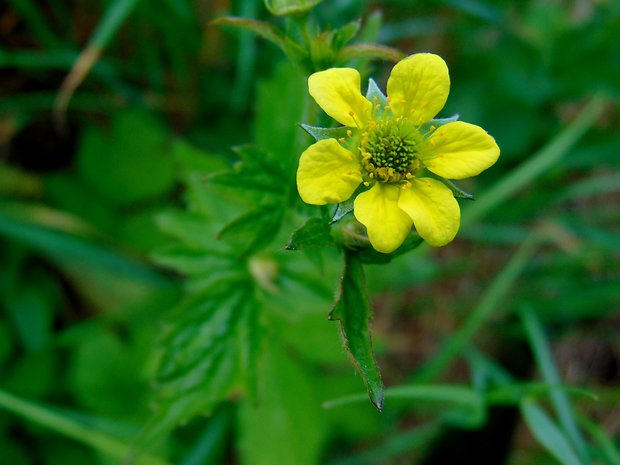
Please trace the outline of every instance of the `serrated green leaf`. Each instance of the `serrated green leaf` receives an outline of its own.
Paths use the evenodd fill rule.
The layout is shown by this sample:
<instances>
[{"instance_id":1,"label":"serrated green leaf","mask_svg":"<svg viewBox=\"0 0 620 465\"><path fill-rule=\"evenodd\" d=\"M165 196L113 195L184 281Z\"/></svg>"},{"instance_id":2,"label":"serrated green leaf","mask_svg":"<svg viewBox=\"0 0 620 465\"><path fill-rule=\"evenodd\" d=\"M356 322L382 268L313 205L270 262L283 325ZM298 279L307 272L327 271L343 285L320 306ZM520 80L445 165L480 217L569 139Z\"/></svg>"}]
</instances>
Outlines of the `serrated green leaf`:
<instances>
[{"instance_id":1,"label":"serrated green leaf","mask_svg":"<svg viewBox=\"0 0 620 465\"><path fill-rule=\"evenodd\" d=\"M239 337L254 329L242 327L249 324L248 313L256 311L256 306L249 283L232 278L227 281L222 281L205 292L193 296L184 301L165 322L161 339L159 343L156 374L154 381L155 389L155 411L150 426L145 432L145 437L152 437L199 413L207 413L219 402L226 397L247 367L243 366L248 350L258 350L251 342L251 349L239 350Z\"/></svg>"},{"instance_id":2,"label":"serrated green leaf","mask_svg":"<svg viewBox=\"0 0 620 465\"><path fill-rule=\"evenodd\" d=\"M328 227L320 217L314 217L307 220L301 227L294 231L291 237L285 247L288 250L301 250L313 247L317 247L334 246L334 241Z\"/></svg>"},{"instance_id":3,"label":"serrated green leaf","mask_svg":"<svg viewBox=\"0 0 620 465\"><path fill-rule=\"evenodd\" d=\"M254 253L271 242L275 236L280 227L284 212L281 204L271 204L267 205L262 205L242 215L226 225L220 232L218 237L223 240L229 239L237 237L243 239L245 245L241 246L242 254L247 255Z\"/></svg>"},{"instance_id":4,"label":"serrated green leaf","mask_svg":"<svg viewBox=\"0 0 620 465\"><path fill-rule=\"evenodd\" d=\"M253 171L257 170L277 179L283 180L287 175L280 159L271 152L255 145L244 145L242 146L237 146L232 149L240 156L242 163L240 167L241 171Z\"/></svg>"},{"instance_id":5,"label":"serrated green leaf","mask_svg":"<svg viewBox=\"0 0 620 465\"><path fill-rule=\"evenodd\" d=\"M215 269L224 269L229 268L232 264L232 256L224 256L213 251L199 248L195 248L175 242L158 248L153 251L149 256L157 264L174 270L183 274L190 275L202 274L213 271Z\"/></svg>"},{"instance_id":6,"label":"serrated green leaf","mask_svg":"<svg viewBox=\"0 0 620 465\"><path fill-rule=\"evenodd\" d=\"M286 191L286 186L281 184L275 183L273 178L260 173L249 173L221 172L206 177L207 181L214 184L238 189L249 190L275 195L283 195Z\"/></svg>"},{"instance_id":7,"label":"serrated green leaf","mask_svg":"<svg viewBox=\"0 0 620 465\"><path fill-rule=\"evenodd\" d=\"M335 139L339 139L347 136L348 127L330 128L326 128L316 127L301 123L300 126L317 141L331 138Z\"/></svg>"},{"instance_id":8,"label":"serrated green leaf","mask_svg":"<svg viewBox=\"0 0 620 465\"><path fill-rule=\"evenodd\" d=\"M198 213L178 210L163 211L156 216L156 224L162 231L186 246L197 251L206 251L215 255L224 255L226 251L222 248L222 244L214 240L217 233L214 222Z\"/></svg>"},{"instance_id":9,"label":"serrated green leaf","mask_svg":"<svg viewBox=\"0 0 620 465\"><path fill-rule=\"evenodd\" d=\"M205 179L211 183L234 188L241 192L249 189L280 196L285 194L289 188L287 181L290 177L280 159L272 153L254 145L244 145L232 149L240 156L240 161L234 165L232 170L228 170L206 176Z\"/></svg>"},{"instance_id":10,"label":"serrated green leaf","mask_svg":"<svg viewBox=\"0 0 620 465\"><path fill-rule=\"evenodd\" d=\"M564 465L583 465L565 434L553 421L546 412L531 399L525 399L521 404L521 412L526 424L533 435L543 447L561 463Z\"/></svg>"},{"instance_id":11,"label":"serrated green leaf","mask_svg":"<svg viewBox=\"0 0 620 465\"><path fill-rule=\"evenodd\" d=\"M356 367L364 379L371 402L375 405L378 410L382 410L384 394L382 382L378 366L376 362L372 348L371 334L369 328L369 321L371 317L371 312L368 299L365 276L362 263L356 253L346 252L344 268L340 284L340 292L335 305L329 316L329 320L339 320L347 349L353 358Z\"/></svg>"}]
</instances>

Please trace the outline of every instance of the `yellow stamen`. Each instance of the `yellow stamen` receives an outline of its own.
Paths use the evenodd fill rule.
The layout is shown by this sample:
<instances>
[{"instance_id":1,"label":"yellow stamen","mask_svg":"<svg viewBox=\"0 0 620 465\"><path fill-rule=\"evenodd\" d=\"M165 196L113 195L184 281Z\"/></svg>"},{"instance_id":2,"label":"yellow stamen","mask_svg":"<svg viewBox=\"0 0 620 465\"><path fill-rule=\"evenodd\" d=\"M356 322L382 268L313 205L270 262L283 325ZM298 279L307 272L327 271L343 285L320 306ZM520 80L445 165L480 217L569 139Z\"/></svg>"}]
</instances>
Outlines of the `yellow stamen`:
<instances>
[{"instance_id":1,"label":"yellow stamen","mask_svg":"<svg viewBox=\"0 0 620 465\"><path fill-rule=\"evenodd\" d=\"M353 120L357 128L358 127L359 129L359 125L355 117L355 113L353 111L349 111L349 115Z\"/></svg>"}]
</instances>

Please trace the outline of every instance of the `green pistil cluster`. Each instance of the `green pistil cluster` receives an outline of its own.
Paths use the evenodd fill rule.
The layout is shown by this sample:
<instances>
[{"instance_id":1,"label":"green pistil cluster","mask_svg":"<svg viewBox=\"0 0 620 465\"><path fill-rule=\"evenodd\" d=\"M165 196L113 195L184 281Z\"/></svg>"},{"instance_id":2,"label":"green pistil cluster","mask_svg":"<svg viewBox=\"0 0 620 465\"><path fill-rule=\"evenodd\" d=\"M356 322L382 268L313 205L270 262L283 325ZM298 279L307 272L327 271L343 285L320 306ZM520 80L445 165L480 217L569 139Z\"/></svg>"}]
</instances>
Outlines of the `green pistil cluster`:
<instances>
[{"instance_id":1,"label":"green pistil cluster","mask_svg":"<svg viewBox=\"0 0 620 465\"><path fill-rule=\"evenodd\" d=\"M380 181L394 183L410 178L413 171L418 168L419 163L416 157L416 143L403 127L391 120L379 123L369 129L363 136L361 147L364 167L368 173L369 177Z\"/></svg>"}]
</instances>

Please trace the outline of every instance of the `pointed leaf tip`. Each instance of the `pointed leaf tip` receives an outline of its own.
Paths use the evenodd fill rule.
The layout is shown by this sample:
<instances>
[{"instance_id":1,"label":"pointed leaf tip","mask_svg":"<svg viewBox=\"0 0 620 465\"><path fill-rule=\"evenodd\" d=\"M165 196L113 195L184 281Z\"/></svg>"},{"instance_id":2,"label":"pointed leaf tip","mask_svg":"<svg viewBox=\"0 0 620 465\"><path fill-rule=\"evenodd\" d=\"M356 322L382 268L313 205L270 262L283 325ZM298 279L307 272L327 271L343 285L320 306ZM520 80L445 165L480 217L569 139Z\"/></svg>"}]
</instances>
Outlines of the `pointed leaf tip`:
<instances>
[{"instance_id":1,"label":"pointed leaf tip","mask_svg":"<svg viewBox=\"0 0 620 465\"><path fill-rule=\"evenodd\" d=\"M340 285L340 293L336 303L328 318L332 320L339 320L346 348L353 360L356 368L363 377L371 401L380 412L383 408L384 394L383 384L378 366L376 362L372 348L372 340L369 328L369 322L371 314L367 294L365 277L362 262L359 256L352 252L346 252L344 269Z\"/></svg>"}]
</instances>

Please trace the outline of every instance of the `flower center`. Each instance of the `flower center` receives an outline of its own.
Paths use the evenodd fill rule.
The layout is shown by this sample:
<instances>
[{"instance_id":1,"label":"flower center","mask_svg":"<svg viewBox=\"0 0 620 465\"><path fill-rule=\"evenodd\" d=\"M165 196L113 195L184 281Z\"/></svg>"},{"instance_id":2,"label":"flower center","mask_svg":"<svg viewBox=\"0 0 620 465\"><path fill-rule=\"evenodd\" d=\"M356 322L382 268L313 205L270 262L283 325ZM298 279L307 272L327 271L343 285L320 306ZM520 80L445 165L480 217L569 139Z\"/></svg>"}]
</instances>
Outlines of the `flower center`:
<instances>
[{"instance_id":1,"label":"flower center","mask_svg":"<svg viewBox=\"0 0 620 465\"><path fill-rule=\"evenodd\" d=\"M412 174L420 165L416 157L416 143L414 129L409 129L398 121L391 119L372 124L367 133L363 134L361 146L364 167L370 177L383 182L394 183L410 178Z\"/></svg>"}]
</instances>

